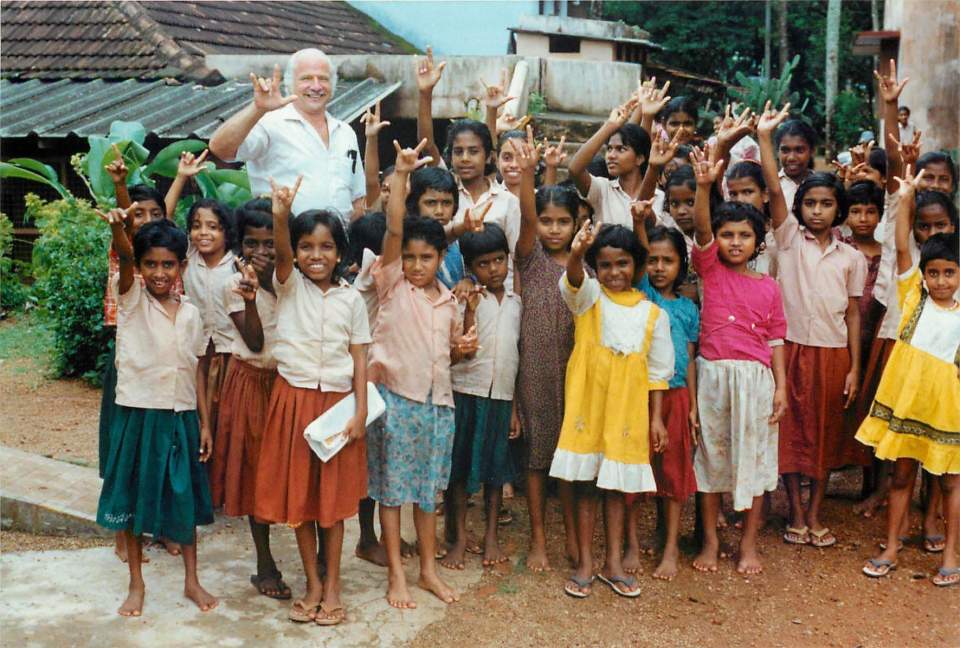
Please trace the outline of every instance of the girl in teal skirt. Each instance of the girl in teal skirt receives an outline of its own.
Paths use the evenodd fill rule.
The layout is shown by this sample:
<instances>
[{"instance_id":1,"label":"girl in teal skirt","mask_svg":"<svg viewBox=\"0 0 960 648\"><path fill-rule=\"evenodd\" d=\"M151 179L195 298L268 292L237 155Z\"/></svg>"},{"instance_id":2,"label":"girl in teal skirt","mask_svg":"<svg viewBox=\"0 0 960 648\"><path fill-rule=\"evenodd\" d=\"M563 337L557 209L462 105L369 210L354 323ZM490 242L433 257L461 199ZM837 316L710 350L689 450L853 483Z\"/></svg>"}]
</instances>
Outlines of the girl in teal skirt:
<instances>
[{"instance_id":1,"label":"girl in teal skirt","mask_svg":"<svg viewBox=\"0 0 960 648\"><path fill-rule=\"evenodd\" d=\"M135 202L128 210L116 209L101 215L110 226L120 269L112 287L118 301L116 355L117 377L115 409L111 421L103 467L104 481L97 513L98 524L124 533L130 578L128 595L118 611L123 616L141 616L146 588L141 573L143 532L181 543L185 569L185 594L204 612L217 606L217 599L204 590L197 579L195 526L214 522L206 473L200 464L209 458L212 446L203 401L205 386L196 380L198 359L204 352L202 322L197 307L182 301L174 292L186 254L187 236L167 219L148 223L130 240L127 230L131 214L138 208ZM136 267L141 277L133 276Z\"/></svg>"}]
</instances>

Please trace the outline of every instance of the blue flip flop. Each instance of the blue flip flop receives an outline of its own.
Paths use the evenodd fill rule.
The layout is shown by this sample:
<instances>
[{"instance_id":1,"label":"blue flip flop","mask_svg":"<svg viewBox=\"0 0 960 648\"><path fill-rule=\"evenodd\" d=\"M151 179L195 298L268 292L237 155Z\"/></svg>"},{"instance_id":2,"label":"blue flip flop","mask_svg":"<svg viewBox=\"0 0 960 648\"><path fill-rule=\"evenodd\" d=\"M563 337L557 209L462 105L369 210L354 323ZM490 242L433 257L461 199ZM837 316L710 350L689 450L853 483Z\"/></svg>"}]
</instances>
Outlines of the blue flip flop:
<instances>
[{"instance_id":1,"label":"blue flip flop","mask_svg":"<svg viewBox=\"0 0 960 648\"><path fill-rule=\"evenodd\" d=\"M897 568L897 564L889 560L872 558L867 561L862 570L865 575L874 578L881 578L886 576Z\"/></svg>"},{"instance_id":2,"label":"blue flip flop","mask_svg":"<svg viewBox=\"0 0 960 648\"><path fill-rule=\"evenodd\" d=\"M583 599L588 597L593 592L583 592L582 589L589 587L593 584L595 577L593 576L587 579L582 579L574 575L568 577L568 583L564 588L564 592L571 597ZM568 586L570 582L574 583L580 589L574 589Z\"/></svg>"},{"instance_id":3,"label":"blue flip flop","mask_svg":"<svg viewBox=\"0 0 960 648\"><path fill-rule=\"evenodd\" d=\"M636 587L638 583L637 579L633 576L624 577L618 576L606 577L602 574L598 574L598 578L612 589L617 595L627 598L634 598L641 595L641 590L637 589L633 591L623 591L616 585L620 584L630 588Z\"/></svg>"},{"instance_id":4,"label":"blue flip flop","mask_svg":"<svg viewBox=\"0 0 960 648\"><path fill-rule=\"evenodd\" d=\"M960 567L950 568L941 567L932 579L933 584L939 587L947 587L960 584L960 578L950 581L944 579L950 579L960 575ZM941 579L938 582L938 577Z\"/></svg>"}]
</instances>

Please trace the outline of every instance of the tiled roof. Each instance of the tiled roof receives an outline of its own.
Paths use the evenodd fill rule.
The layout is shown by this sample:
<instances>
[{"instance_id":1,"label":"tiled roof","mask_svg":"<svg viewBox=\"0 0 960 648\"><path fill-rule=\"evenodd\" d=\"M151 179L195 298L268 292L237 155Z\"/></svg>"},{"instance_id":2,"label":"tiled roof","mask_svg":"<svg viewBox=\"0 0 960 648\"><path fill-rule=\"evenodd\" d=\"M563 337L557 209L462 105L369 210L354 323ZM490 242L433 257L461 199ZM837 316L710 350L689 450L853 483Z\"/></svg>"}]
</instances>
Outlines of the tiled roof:
<instances>
[{"instance_id":1,"label":"tiled roof","mask_svg":"<svg viewBox=\"0 0 960 648\"><path fill-rule=\"evenodd\" d=\"M2 4L0 69L4 77L26 79L129 79L154 80L168 77L210 84L221 82L224 77L204 65L204 54L287 54L305 47L317 47L330 54L381 53L406 53L410 48L403 40L386 32L367 16L343 2L213 1L209 2L61 1L13 0Z\"/></svg>"},{"instance_id":2,"label":"tiled roof","mask_svg":"<svg viewBox=\"0 0 960 648\"><path fill-rule=\"evenodd\" d=\"M129 80L120 82L63 80L48 82L37 80L18 82L2 80L0 84L0 138L26 137L33 134L43 137L60 138L75 135L82 137L107 134L114 120L137 121L143 124L147 131L161 138L178 139L193 137L208 139L220 124L251 101L252 94L250 82L229 81L209 88L198 84L169 84L163 81L145 81ZM400 86L399 82L389 84L367 79L362 81L341 80L327 110L336 117L349 123L357 118L366 108L389 95Z\"/></svg>"}]
</instances>

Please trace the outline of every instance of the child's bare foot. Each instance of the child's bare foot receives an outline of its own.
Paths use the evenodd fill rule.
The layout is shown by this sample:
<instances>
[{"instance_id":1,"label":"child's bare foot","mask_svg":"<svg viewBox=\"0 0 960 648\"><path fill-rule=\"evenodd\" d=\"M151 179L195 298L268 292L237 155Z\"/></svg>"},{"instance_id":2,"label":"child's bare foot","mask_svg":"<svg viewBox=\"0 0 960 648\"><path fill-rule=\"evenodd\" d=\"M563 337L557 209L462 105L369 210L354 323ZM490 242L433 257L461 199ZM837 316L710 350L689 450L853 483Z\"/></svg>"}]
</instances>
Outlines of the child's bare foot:
<instances>
[{"instance_id":1,"label":"child's bare foot","mask_svg":"<svg viewBox=\"0 0 960 648\"><path fill-rule=\"evenodd\" d=\"M465 560L466 542L459 542L452 545L448 546L446 553L439 561L442 566L449 569L462 570L465 568Z\"/></svg>"},{"instance_id":2,"label":"child's bare foot","mask_svg":"<svg viewBox=\"0 0 960 648\"><path fill-rule=\"evenodd\" d=\"M358 542L355 551L355 555L359 558L367 561L379 566L388 566L386 552L383 546L380 542L371 542L362 544Z\"/></svg>"},{"instance_id":3,"label":"child's bare foot","mask_svg":"<svg viewBox=\"0 0 960 648\"><path fill-rule=\"evenodd\" d=\"M719 511L717 521L717 529L724 529L728 527L727 519L723 511Z\"/></svg>"},{"instance_id":4,"label":"child's bare foot","mask_svg":"<svg viewBox=\"0 0 960 648\"><path fill-rule=\"evenodd\" d=\"M640 552L637 548L629 547L628 548L623 555L622 562L623 571L627 574L639 574L643 571L639 556Z\"/></svg>"},{"instance_id":5,"label":"child's bare foot","mask_svg":"<svg viewBox=\"0 0 960 648\"><path fill-rule=\"evenodd\" d=\"M402 558L409 558L413 557L417 555L417 548L415 544L406 541L401 538L400 549Z\"/></svg>"},{"instance_id":6,"label":"child's bare foot","mask_svg":"<svg viewBox=\"0 0 960 648\"><path fill-rule=\"evenodd\" d=\"M491 567L508 561L508 557L502 550L498 542L494 541L489 541L485 543L482 564L485 567Z\"/></svg>"},{"instance_id":7,"label":"child's bare foot","mask_svg":"<svg viewBox=\"0 0 960 648\"><path fill-rule=\"evenodd\" d=\"M676 575L678 571L678 565L679 549L675 548L665 548L660 564L653 573L653 578L667 581L671 581Z\"/></svg>"},{"instance_id":8,"label":"child's bare foot","mask_svg":"<svg viewBox=\"0 0 960 648\"><path fill-rule=\"evenodd\" d=\"M145 588L142 584L138 586L131 585L128 592L128 596L118 610L118 612L121 616L132 617L137 617L141 616L144 602L145 592Z\"/></svg>"},{"instance_id":9,"label":"child's bare foot","mask_svg":"<svg viewBox=\"0 0 960 648\"><path fill-rule=\"evenodd\" d=\"M545 547L535 545L530 548L526 561L527 568L534 572L538 573L551 570Z\"/></svg>"},{"instance_id":10,"label":"child's bare foot","mask_svg":"<svg viewBox=\"0 0 960 648\"><path fill-rule=\"evenodd\" d=\"M394 578L392 575L388 577L388 588L386 596L389 605L398 609L415 609L417 605L409 591L404 577L400 577Z\"/></svg>"},{"instance_id":11,"label":"child's bare foot","mask_svg":"<svg viewBox=\"0 0 960 648\"><path fill-rule=\"evenodd\" d=\"M159 546L165 549L167 553L173 556L180 556L182 552L181 545L166 538L160 537L154 541L154 546Z\"/></svg>"},{"instance_id":12,"label":"child's bare foot","mask_svg":"<svg viewBox=\"0 0 960 648\"><path fill-rule=\"evenodd\" d=\"M184 593L185 597L193 601L202 612L207 612L218 606L218 599L209 593L197 582L185 585Z\"/></svg>"},{"instance_id":13,"label":"child's bare foot","mask_svg":"<svg viewBox=\"0 0 960 648\"><path fill-rule=\"evenodd\" d=\"M854 507L854 512L866 518L871 518L875 516L877 512L885 503L885 493L881 492L876 492L865 499Z\"/></svg>"},{"instance_id":14,"label":"child's bare foot","mask_svg":"<svg viewBox=\"0 0 960 648\"><path fill-rule=\"evenodd\" d=\"M740 557L736 569L737 572L742 575L755 575L763 572L763 567L758 553L755 548L749 548L741 546Z\"/></svg>"},{"instance_id":15,"label":"child's bare foot","mask_svg":"<svg viewBox=\"0 0 960 648\"><path fill-rule=\"evenodd\" d=\"M420 588L432 593L445 603L450 604L459 600L459 594L444 583L436 574L429 575L421 574L417 584Z\"/></svg>"},{"instance_id":16,"label":"child's bare foot","mask_svg":"<svg viewBox=\"0 0 960 648\"><path fill-rule=\"evenodd\" d=\"M705 543L703 548L699 555L694 559L693 564L694 569L700 572L716 572L718 569L718 559L719 547L718 543Z\"/></svg>"}]
</instances>

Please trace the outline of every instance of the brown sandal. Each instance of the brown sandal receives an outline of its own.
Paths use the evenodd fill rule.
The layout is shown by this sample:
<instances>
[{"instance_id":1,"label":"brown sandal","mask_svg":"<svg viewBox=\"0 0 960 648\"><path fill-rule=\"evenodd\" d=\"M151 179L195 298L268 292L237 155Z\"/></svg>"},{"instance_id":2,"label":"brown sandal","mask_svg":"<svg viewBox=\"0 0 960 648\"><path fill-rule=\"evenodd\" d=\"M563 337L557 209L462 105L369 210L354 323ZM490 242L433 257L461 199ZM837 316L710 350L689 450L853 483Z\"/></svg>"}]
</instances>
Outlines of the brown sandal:
<instances>
[{"instance_id":1,"label":"brown sandal","mask_svg":"<svg viewBox=\"0 0 960 648\"><path fill-rule=\"evenodd\" d=\"M297 599L293 604L288 615L289 620L298 623L307 623L315 621L317 612L321 606L320 604L308 607L302 599Z\"/></svg>"},{"instance_id":2,"label":"brown sandal","mask_svg":"<svg viewBox=\"0 0 960 648\"><path fill-rule=\"evenodd\" d=\"M341 606L328 610L322 602L318 607L314 621L317 625L324 626L333 626L342 623L346 618L345 609Z\"/></svg>"}]
</instances>

